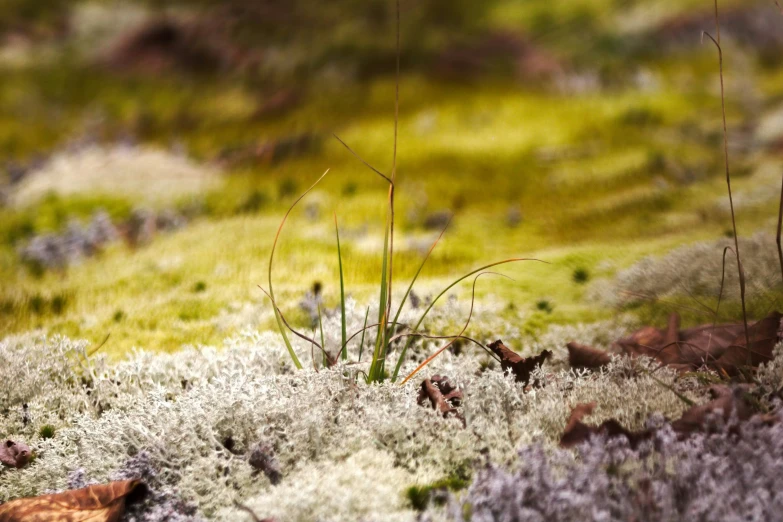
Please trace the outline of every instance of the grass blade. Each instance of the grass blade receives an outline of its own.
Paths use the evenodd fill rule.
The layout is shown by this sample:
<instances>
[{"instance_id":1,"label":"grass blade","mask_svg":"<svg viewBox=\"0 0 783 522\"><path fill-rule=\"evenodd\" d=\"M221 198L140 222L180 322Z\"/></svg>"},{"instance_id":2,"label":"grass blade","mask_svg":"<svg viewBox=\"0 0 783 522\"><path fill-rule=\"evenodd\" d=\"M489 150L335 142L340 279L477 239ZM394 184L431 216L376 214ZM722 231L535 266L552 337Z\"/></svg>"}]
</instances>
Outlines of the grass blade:
<instances>
[{"instance_id":1,"label":"grass blade","mask_svg":"<svg viewBox=\"0 0 783 522\"><path fill-rule=\"evenodd\" d=\"M383 353L385 350L385 342L387 323L387 305L388 301L387 292L387 282L389 234L389 223L387 218L382 265L382 276L380 286L378 329L373 356L369 372L370 381L376 382L381 372L381 365L380 361L383 357Z\"/></svg>"},{"instance_id":2,"label":"grass blade","mask_svg":"<svg viewBox=\"0 0 783 522\"><path fill-rule=\"evenodd\" d=\"M335 224L335 229L337 245L340 281L340 293L341 315L341 357L343 360L347 360L347 350L346 341L347 337L346 316L344 282L344 277L338 226L336 212L334 216Z\"/></svg>"},{"instance_id":3,"label":"grass blade","mask_svg":"<svg viewBox=\"0 0 783 522\"><path fill-rule=\"evenodd\" d=\"M323 352L325 356L329 356L325 351L323 346L317 343L314 338L308 337L294 329L287 321L285 317L278 307L269 293L262 287L259 284L258 286L262 291L272 302L273 306L277 311L280 315L281 320L285 327L295 335L305 341L309 342L312 346L316 346Z\"/></svg>"},{"instance_id":4,"label":"grass blade","mask_svg":"<svg viewBox=\"0 0 783 522\"><path fill-rule=\"evenodd\" d=\"M320 333L321 346L324 348L322 352L323 366L326 367L328 366L328 360L327 353L325 349L324 333L323 328L321 308L320 303L318 305L318 318Z\"/></svg>"},{"instance_id":5,"label":"grass blade","mask_svg":"<svg viewBox=\"0 0 783 522\"><path fill-rule=\"evenodd\" d=\"M474 279L472 287L472 292L470 309L469 314L464 326L458 335L450 339L448 343L439 349L424 361L402 381L401 385L403 385L439 355L448 348L459 338L461 338L469 326L473 314L475 302L475 292L477 281L481 276L486 274L497 275L508 278L508 276L493 272L480 272Z\"/></svg>"},{"instance_id":6,"label":"grass blade","mask_svg":"<svg viewBox=\"0 0 783 522\"><path fill-rule=\"evenodd\" d=\"M533 258L511 258L483 266L468 273L455 280L436 296L425 310L412 330L417 332L422 323L434 305L443 295L460 282L477 273L495 266L511 263L525 261L534 261L549 264L545 261L543 261ZM405 353L413 341L413 337L409 337L404 346L399 356L392 378L392 382L396 381Z\"/></svg>"},{"instance_id":7,"label":"grass blade","mask_svg":"<svg viewBox=\"0 0 783 522\"><path fill-rule=\"evenodd\" d=\"M367 323L369 314L369 307L367 307L366 312L364 323L362 331L362 335L360 343L360 347L359 351L358 362L361 362L362 354L363 352L365 335L367 327ZM347 350L347 347L342 349Z\"/></svg>"},{"instance_id":8,"label":"grass blade","mask_svg":"<svg viewBox=\"0 0 783 522\"><path fill-rule=\"evenodd\" d=\"M392 324L397 324L402 310L413 288L413 287L423 268L435 248L445 233L451 223L452 217L450 217L448 222L441 232L436 240L434 241L415 274L410 283L399 305Z\"/></svg>"},{"instance_id":9,"label":"grass blade","mask_svg":"<svg viewBox=\"0 0 783 522\"><path fill-rule=\"evenodd\" d=\"M272 271L274 255L279 238L283 227L289 215L295 206L325 177L329 170L328 168L304 193L299 196L289 208L282 220L278 228L273 244L270 255L268 274L269 296L273 303L273 307L278 327L290 356L294 364L297 369L302 369L302 366L286 333L286 329L278 309L275 303L272 280Z\"/></svg>"}]
</instances>

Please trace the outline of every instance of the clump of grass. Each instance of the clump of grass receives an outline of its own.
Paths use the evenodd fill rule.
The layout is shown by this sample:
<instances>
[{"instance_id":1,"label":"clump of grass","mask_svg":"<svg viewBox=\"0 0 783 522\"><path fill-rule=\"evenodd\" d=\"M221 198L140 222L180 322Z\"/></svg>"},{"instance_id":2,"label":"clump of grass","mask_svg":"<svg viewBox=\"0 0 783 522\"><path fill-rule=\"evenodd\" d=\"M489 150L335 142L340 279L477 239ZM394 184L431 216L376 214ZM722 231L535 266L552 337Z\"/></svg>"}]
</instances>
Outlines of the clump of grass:
<instances>
[{"instance_id":1,"label":"clump of grass","mask_svg":"<svg viewBox=\"0 0 783 522\"><path fill-rule=\"evenodd\" d=\"M407 326L402 333L398 333L400 314L424 265L448 227L448 222L430 248L412 279L392 319L392 304L394 276L395 184L397 165L399 110L400 32L400 5L396 1L396 69L393 148L391 171L389 176L367 162L335 134L336 139L353 155L388 184L388 199L382 255L382 265L378 290L379 294L377 322L368 326L348 337L345 328L345 298L341 251L339 245L339 232L335 215L335 221L341 286L342 342L338 352L345 361L347 354L347 343L361 332L364 340L365 329L373 328L376 332L369 369L365 374L367 382L381 382L389 378L396 383L407 351L416 338L442 339L447 342L402 381L404 383L457 340L465 338L490 352L486 346L463 335L469 325L473 307L467 321L459 334L448 336L434 336L420 332L421 325L438 300L457 284L474 275L474 297L476 280L491 267L526 260L521 258L512 258L487 264L456 279L433 299L413 327ZM278 229L271 249L268 276L269 291L262 289L271 300L279 330L293 363L300 370L302 366L288 337L287 331L308 342L322 352L325 365L333 360L329 354L321 336L321 343L293 329L283 315L275 300L272 281L272 268L275 250L283 227L291 211L327 174L328 169L316 182L296 199L286 213ZM397 356L396 364L390 374L387 368L387 360L394 342L406 339Z\"/></svg>"},{"instance_id":2,"label":"clump of grass","mask_svg":"<svg viewBox=\"0 0 783 522\"><path fill-rule=\"evenodd\" d=\"M203 281L198 281L194 284L193 288L193 292L197 293L201 293L207 290L207 284Z\"/></svg>"}]
</instances>

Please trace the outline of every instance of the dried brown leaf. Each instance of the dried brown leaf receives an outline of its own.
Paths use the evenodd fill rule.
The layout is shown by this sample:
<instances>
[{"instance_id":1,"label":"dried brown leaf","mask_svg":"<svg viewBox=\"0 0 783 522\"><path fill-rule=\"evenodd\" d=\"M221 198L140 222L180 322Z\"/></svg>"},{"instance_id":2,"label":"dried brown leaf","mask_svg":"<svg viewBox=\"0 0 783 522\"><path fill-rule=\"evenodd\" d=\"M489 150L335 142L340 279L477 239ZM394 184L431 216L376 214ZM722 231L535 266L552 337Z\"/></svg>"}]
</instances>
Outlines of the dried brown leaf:
<instances>
[{"instance_id":1,"label":"dried brown leaf","mask_svg":"<svg viewBox=\"0 0 783 522\"><path fill-rule=\"evenodd\" d=\"M633 432L625 428L617 421L613 419L606 420L598 426L591 426L587 425L582 422L583 418L592 414L597 404L593 403L584 403L576 405L572 410L566 427L560 441L560 445L567 448L572 447L588 440L592 435L601 435L611 439L622 435L627 438L632 448L637 447L639 443L650 438L653 433L650 429L639 432Z\"/></svg>"},{"instance_id":2,"label":"dried brown leaf","mask_svg":"<svg viewBox=\"0 0 783 522\"><path fill-rule=\"evenodd\" d=\"M574 342L568 342L567 347L569 354L569 363L572 368L591 369L596 369L611 363L611 357L609 353L604 350L598 349L585 345Z\"/></svg>"},{"instance_id":3,"label":"dried brown leaf","mask_svg":"<svg viewBox=\"0 0 783 522\"><path fill-rule=\"evenodd\" d=\"M750 349L747 348L743 324L705 325L679 331L679 315L675 313L671 315L666 329L657 329L653 327L645 327L622 339L615 342L612 347L615 352L631 356L645 356L653 358L666 365L682 371L693 371L705 365L721 373L736 375L750 362L751 366L755 367L772 359L772 350L782 337L780 323L782 317L780 313L774 312L764 319L750 326Z\"/></svg>"},{"instance_id":4,"label":"dried brown leaf","mask_svg":"<svg viewBox=\"0 0 783 522\"><path fill-rule=\"evenodd\" d=\"M710 415L721 412L724 420L728 421L734 414L738 421L746 421L754 415L755 411L751 404L747 399L747 392L743 387L737 386L733 388L722 385L710 386L710 394L714 399L705 404L694 406L683 413L682 417L672 423L672 428L678 433L685 435L703 430Z\"/></svg>"},{"instance_id":5,"label":"dried brown leaf","mask_svg":"<svg viewBox=\"0 0 783 522\"><path fill-rule=\"evenodd\" d=\"M765 318L749 327L749 346L744 334L739 335L730 343L725 351L717 360L715 364L716 368L725 372L730 375L737 375L741 368L747 366L749 361L752 367L756 367L763 363L771 361L773 357L772 353L775 346L781 339L781 320L783 316L779 312L774 312Z\"/></svg>"},{"instance_id":6,"label":"dried brown leaf","mask_svg":"<svg viewBox=\"0 0 783 522\"><path fill-rule=\"evenodd\" d=\"M425 379L421 384L418 396L417 403L422 406L428 399L433 409L438 410L443 414L444 418L452 415L458 418L465 424L464 418L457 409L461 404L463 396L462 392L450 383L447 377L436 375L429 379Z\"/></svg>"},{"instance_id":7,"label":"dried brown leaf","mask_svg":"<svg viewBox=\"0 0 783 522\"><path fill-rule=\"evenodd\" d=\"M523 358L505 346L501 340L497 340L487 346L501 359L501 366L503 370L510 370L515 376L516 382L522 382L526 384L529 382L531 372L537 367L541 365L552 356L552 352L545 350L538 355L533 357Z\"/></svg>"},{"instance_id":8,"label":"dried brown leaf","mask_svg":"<svg viewBox=\"0 0 783 522\"><path fill-rule=\"evenodd\" d=\"M102 485L96 485L81 489L68 491L62 493L16 500L0 505L0 522L118 522L124 513L126 501L131 494L143 487L138 480L125 480Z\"/></svg>"}]
</instances>

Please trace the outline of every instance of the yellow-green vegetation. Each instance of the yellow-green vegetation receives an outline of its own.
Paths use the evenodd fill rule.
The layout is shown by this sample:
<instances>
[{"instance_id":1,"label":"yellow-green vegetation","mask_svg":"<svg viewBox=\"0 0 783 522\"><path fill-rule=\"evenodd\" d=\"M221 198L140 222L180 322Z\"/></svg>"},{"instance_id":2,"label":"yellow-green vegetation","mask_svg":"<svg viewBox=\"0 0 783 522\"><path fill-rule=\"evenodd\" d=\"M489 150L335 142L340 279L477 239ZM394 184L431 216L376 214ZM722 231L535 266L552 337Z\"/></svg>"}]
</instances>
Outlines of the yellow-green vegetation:
<instances>
[{"instance_id":1,"label":"yellow-green vegetation","mask_svg":"<svg viewBox=\"0 0 783 522\"><path fill-rule=\"evenodd\" d=\"M134 250L119 243L67 270L35 274L18 261L17 248L35 234L61 230L72 219L86 219L99 208L122 220L145 199L131 193L51 195L31 204L0 207L0 335L38 328L98 342L112 334L103 350L119 356L133 346L172 351L187 343L215 343L243 326L273 327L271 308L256 284L264 284L270 248L279 219L296 196L329 167L331 173L291 217L276 255L275 288L279 304L298 322L305 323L296 303L315 280L323 282L326 306L339 303L338 261L331 213L339 215L346 292L364 303L375 298L381 259L386 186L330 136L335 132L370 163L388 172L392 154L394 80L383 76L358 82L310 85L302 102L281 116L254 116L264 97L253 82L227 78L111 73L72 59L39 62L5 71L0 90L0 154L22 161L58 150L78 137L111 144L129 131L146 145L165 149L177 143L196 161L221 174L216 186L194 195L170 196L165 204L198 211L186 229L156 237L151 244ZM686 242L722 237L730 227L725 201L716 56L706 45L684 53L639 59L636 66L654 79L646 89L628 82L579 92L499 77L454 83L414 70L402 75L397 188L397 239L394 263L398 291L412 275L440 229L426 226L428 216L447 209L455 214L452 226L424 269L416 292L425 296L472 268L506 257L536 257L552 264L524 263L501 270L516 281L479 282L478 298L506 302L509 315L523 309L521 328L535 333L548 324L599 320L614 315L614 309L585 299L588 286L647 255L660 254ZM499 2L488 16L495 28L522 27L533 35L565 20L594 36L590 48L575 33L554 45L552 35L541 38L556 53L594 59L602 67L616 67L619 55L602 45L603 32L615 22L600 17L609 2L593 0L578 3ZM780 73L727 51L727 98L730 134L756 122L740 80L754 79L762 105L774 91ZM304 134L316 137L304 153L277 162L251 158L231 163L220 160L227 152ZM781 164L773 153L733 153L736 193L751 192ZM753 199L739 208L738 225L741 236L763 228L773 231L777 205L775 199ZM692 4L658 2L669 15ZM469 296L467 281L459 293Z\"/></svg>"}]
</instances>

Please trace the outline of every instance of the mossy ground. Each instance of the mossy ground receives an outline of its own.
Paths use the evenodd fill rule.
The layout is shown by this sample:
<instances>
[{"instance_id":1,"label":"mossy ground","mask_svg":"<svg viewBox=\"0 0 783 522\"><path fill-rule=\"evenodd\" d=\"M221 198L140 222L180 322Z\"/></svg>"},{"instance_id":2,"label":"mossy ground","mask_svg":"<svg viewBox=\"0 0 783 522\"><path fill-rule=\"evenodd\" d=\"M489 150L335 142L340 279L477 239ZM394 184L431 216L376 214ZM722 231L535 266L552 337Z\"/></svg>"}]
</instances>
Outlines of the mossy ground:
<instances>
[{"instance_id":1,"label":"mossy ground","mask_svg":"<svg viewBox=\"0 0 783 522\"><path fill-rule=\"evenodd\" d=\"M252 83L211 77L119 75L89 67L75 59L41 60L5 70L0 92L0 154L25 161L85 136L108 144L130 132L146 144L163 147L178 143L195 159L209 164L226 149L300 133L316 134L319 145L305 154L276 163L246 162L226 168L219 187L196 197L171 198L170 206L198 206L202 213L184 230L159 238L137 251L119 245L62 273L32 274L17 260L16 247L32 234L61 229L70 218L85 218L98 207L121 219L140 201L121 195L89 194L48 198L29 206L0 209L0 335L40 328L97 342L112 334L105 350L120 355L133 346L172 351L186 343L216 343L240 326L214 320L222 313L248 303L260 306L270 249L278 221L293 198L329 167L331 173L311 197L318 209L315 219L297 211L286 227L275 265L276 286L285 308L293 313L300 296L317 280L324 282L327 305L338 300L337 261L331 213L340 220L348 292L364 302L376 292L386 189L382 181L353 158L330 134L335 132L368 161L382 170L391 168L394 83L388 76L357 83L309 85L304 102L283 116L253 118L260 96ZM574 280L574 271L585 270L590 279L609 276L645 255L662 253L685 242L722 237L730 228L730 218L719 202L725 197L715 50L705 47L642 59L634 65L655 77L654 87L647 90L625 83L580 94L499 78L453 83L414 72L402 76L399 149L396 278L400 285L411 276L436 233L421 226L425 214L448 208L455 213L453 225L425 268L420 284L423 294L472 267L506 257L535 257L551 264L527 262L502 270L516 280L479 283L478 297L491 295L518 309L531 310L522 328L534 332L551 323L592 321L612 316L616 311L584 300L586 285ZM546 19L565 19L587 25L586 35L601 35L615 25L605 1L570 4L500 2L490 17L496 27L518 26L545 34ZM727 47L727 99L730 133L757 121L745 109L744 79L752 78L762 105L775 102L779 72L748 59L744 51ZM737 193L759 184L753 175L760 165L781 163L775 153L732 154ZM746 206L738 218L739 234L774 228L776 202L771 200ZM596 36L584 53L602 67L621 68ZM561 39L541 37L557 55L584 48L577 35L568 33ZM694 6L660 2L661 12L670 13Z\"/></svg>"}]
</instances>

